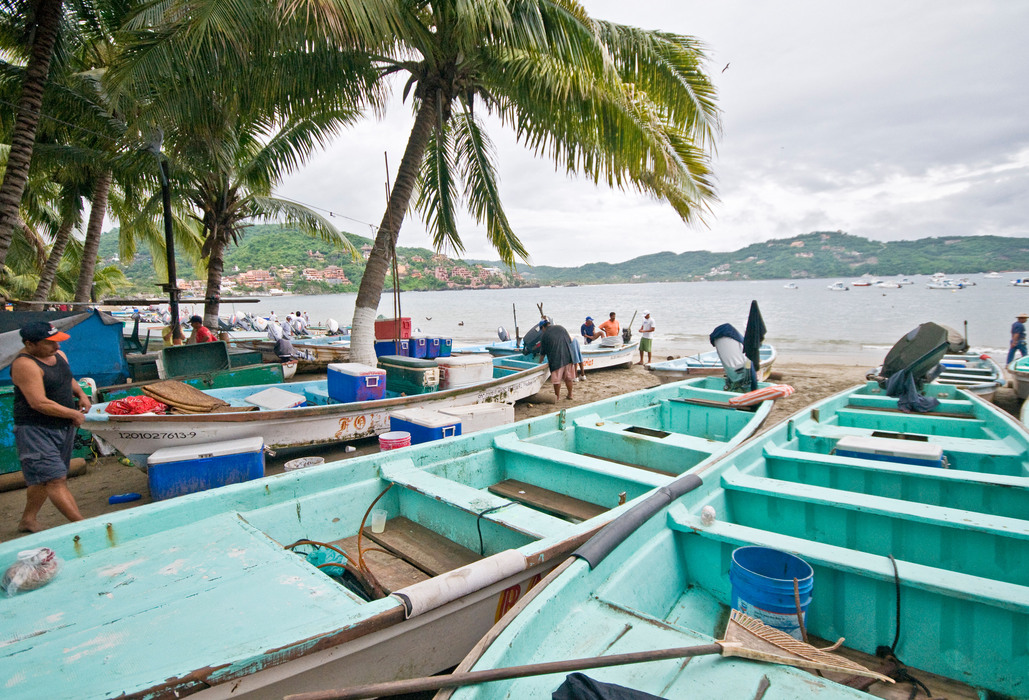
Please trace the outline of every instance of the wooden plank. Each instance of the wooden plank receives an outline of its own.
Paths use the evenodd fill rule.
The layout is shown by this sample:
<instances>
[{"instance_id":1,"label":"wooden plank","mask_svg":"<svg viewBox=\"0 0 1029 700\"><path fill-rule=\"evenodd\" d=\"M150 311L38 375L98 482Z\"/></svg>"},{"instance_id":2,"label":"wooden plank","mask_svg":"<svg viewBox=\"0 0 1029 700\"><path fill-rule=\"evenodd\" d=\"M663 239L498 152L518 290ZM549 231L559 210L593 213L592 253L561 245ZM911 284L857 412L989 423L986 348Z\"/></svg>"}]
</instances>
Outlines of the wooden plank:
<instances>
[{"instance_id":1,"label":"wooden plank","mask_svg":"<svg viewBox=\"0 0 1029 700\"><path fill-rule=\"evenodd\" d=\"M421 581L427 580L429 576L399 557L379 551L367 551L369 547L378 547L377 543L371 541L367 538L362 538L362 545L365 552L364 557L364 563L385 590L389 593ZM329 543L342 549L356 562L358 553L357 536L353 535L349 537Z\"/></svg>"},{"instance_id":2,"label":"wooden plank","mask_svg":"<svg viewBox=\"0 0 1029 700\"><path fill-rule=\"evenodd\" d=\"M883 412L904 413L916 416L930 416L954 418L979 420L974 414L966 413L940 412L933 411L927 412L907 412L895 407L864 406L862 405L849 404L844 408L868 411Z\"/></svg>"},{"instance_id":3,"label":"wooden plank","mask_svg":"<svg viewBox=\"0 0 1029 700\"><path fill-rule=\"evenodd\" d=\"M392 552L427 574L435 576L471 563L482 558L479 554L456 543L404 517L397 517L388 520L384 532L374 534L368 526L363 531L364 537L369 538L384 548Z\"/></svg>"},{"instance_id":4,"label":"wooden plank","mask_svg":"<svg viewBox=\"0 0 1029 700\"><path fill-rule=\"evenodd\" d=\"M638 469L669 476L678 476L677 473L659 469L645 465L618 460L591 453L583 453L585 456Z\"/></svg>"},{"instance_id":5,"label":"wooden plank","mask_svg":"<svg viewBox=\"0 0 1029 700\"><path fill-rule=\"evenodd\" d=\"M489 491L496 494L524 504L555 516L584 521L603 513L610 509L595 504L516 480L509 479L497 483L489 487Z\"/></svg>"}]
</instances>

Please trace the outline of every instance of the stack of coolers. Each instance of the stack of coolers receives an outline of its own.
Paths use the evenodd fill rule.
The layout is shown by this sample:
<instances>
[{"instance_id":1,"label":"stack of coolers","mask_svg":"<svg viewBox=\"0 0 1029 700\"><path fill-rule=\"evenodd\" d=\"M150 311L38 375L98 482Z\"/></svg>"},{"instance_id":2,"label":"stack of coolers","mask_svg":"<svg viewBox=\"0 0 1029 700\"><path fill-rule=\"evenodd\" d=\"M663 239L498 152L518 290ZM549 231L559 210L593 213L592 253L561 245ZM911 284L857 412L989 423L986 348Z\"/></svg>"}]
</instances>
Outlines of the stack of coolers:
<instances>
[{"instance_id":1,"label":"stack of coolers","mask_svg":"<svg viewBox=\"0 0 1029 700\"><path fill-rule=\"evenodd\" d=\"M493 379L493 358L489 355L460 355L449 357L440 357L436 360L440 373L440 388L444 390L458 388L473 384L485 382Z\"/></svg>"},{"instance_id":2,"label":"stack of coolers","mask_svg":"<svg viewBox=\"0 0 1029 700\"><path fill-rule=\"evenodd\" d=\"M378 358L378 366L385 374L392 393L406 395L416 395L434 392L439 389L439 369L435 360L424 359L391 355Z\"/></svg>"},{"instance_id":3,"label":"stack of coolers","mask_svg":"<svg viewBox=\"0 0 1029 700\"><path fill-rule=\"evenodd\" d=\"M387 372L382 369L357 363L334 363L327 366L327 390L329 398L335 402L348 403L359 401L371 401L385 398L388 379Z\"/></svg>"},{"instance_id":4,"label":"stack of coolers","mask_svg":"<svg viewBox=\"0 0 1029 700\"><path fill-rule=\"evenodd\" d=\"M433 359L439 357L449 357L451 353L453 342L451 338L444 338L424 336L412 336L412 326L410 317L404 317L397 319L380 319L375 322L375 341L374 346L377 357L390 356L405 356L423 359Z\"/></svg>"}]
</instances>

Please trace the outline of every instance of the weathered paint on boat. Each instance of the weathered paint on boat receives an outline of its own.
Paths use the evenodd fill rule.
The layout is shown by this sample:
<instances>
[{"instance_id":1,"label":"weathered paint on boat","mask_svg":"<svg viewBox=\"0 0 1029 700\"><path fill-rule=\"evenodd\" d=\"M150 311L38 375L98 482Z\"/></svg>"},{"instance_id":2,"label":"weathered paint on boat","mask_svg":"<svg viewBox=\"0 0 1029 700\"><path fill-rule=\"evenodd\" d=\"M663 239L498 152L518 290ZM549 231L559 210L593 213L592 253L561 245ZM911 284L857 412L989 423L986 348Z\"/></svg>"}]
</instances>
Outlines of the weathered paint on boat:
<instances>
[{"instance_id":1,"label":"weathered paint on boat","mask_svg":"<svg viewBox=\"0 0 1029 700\"><path fill-rule=\"evenodd\" d=\"M393 395L382 400L347 403L327 403L326 380L289 383L288 390L321 403L289 409L183 415L108 415L105 404L97 404L87 413L84 426L138 464L145 464L146 456L163 447L200 444L251 437L262 437L267 448L281 448L341 442L372 436L389 431L389 414L396 410L418 406L431 409L491 402L511 403L537 393L549 374L546 365L509 358L497 358L494 362L494 378L490 381L459 388L412 396ZM270 387L265 385L241 388L217 389L206 392L235 406L247 406L246 397Z\"/></svg>"},{"instance_id":2,"label":"weathered paint on boat","mask_svg":"<svg viewBox=\"0 0 1029 700\"><path fill-rule=\"evenodd\" d=\"M457 670L480 670L528 663L711 643L724 629L731 589L728 575L732 552L739 546L760 545L797 554L814 568L814 591L806 617L808 632L824 640L845 637L847 646L874 656L878 645L890 646L900 625L896 656L938 696L955 697L926 671L973 686L980 697L1028 697L1029 684L1029 434L1009 416L984 401L952 387L930 385L926 391L943 399L936 415L905 414L873 382L819 402L710 465L693 470L702 483L650 518L606 555L575 561L489 635ZM860 698L868 695L793 668L714 657L705 657L590 670L590 677L669 697L755 697L765 676L776 698ZM834 455L841 437L891 435L942 447L949 469ZM548 698L564 678L553 675L490 684L453 692L454 698ZM705 505L715 509L716 518L708 523L700 516Z\"/></svg>"},{"instance_id":3,"label":"weathered paint on boat","mask_svg":"<svg viewBox=\"0 0 1029 700\"><path fill-rule=\"evenodd\" d=\"M48 545L65 561L59 575L44 588L3 601L4 641L0 646L0 663L8 670L4 700L36 699L43 687L49 697L177 697L193 693L199 698L275 697L336 684L379 681L442 670L457 663L473 644L538 578L599 527L680 474L713 461L752 434L768 414L768 402L749 412L728 408L716 378L699 378L686 383L659 387L456 438L310 468L113 513L0 544L0 561L12 560L20 550ZM386 533L403 517L486 558L395 591L411 601L411 613L396 595L367 603L283 546L303 538L332 543L356 534L366 509L387 486L393 486L376 504L390 513ZM489 487L509 478L593 503L601 512L585 520L565 519L490 492Z\"/></svg>"},{"instance_id":4,"label":"weathered paint on boat","mask_svg":"<svg viewBox=\"0 0 1029 700\"><path fill-rule=\"evenodd\" d=\"M283 364L276 362L273 363L234 367L229 369L198 373L195 377L168 377L201 390L263 385L280 384L284 381ZM111 386L101 388L103 401L108 402L143 393L143 386L165 380L149 380L145 381Z\"/></svg>"},{"instance_id":5,"label":"weathered paint on boat","mask_svg":"<svg viewBox=\"0 0 1029 700\"><path fill-rule=\"evenodd\" d=\"M663 383L673 382L697 376L716 375L724 375L724 369L716 351L712 350L704 353L661 362L647 364L646 368L654 373L657 378ZM759 381L766 381L770 375L777 356L774 346L767 344L762 344L760 348L760 366L757 373Z\"/></svg>"}]
</instances>

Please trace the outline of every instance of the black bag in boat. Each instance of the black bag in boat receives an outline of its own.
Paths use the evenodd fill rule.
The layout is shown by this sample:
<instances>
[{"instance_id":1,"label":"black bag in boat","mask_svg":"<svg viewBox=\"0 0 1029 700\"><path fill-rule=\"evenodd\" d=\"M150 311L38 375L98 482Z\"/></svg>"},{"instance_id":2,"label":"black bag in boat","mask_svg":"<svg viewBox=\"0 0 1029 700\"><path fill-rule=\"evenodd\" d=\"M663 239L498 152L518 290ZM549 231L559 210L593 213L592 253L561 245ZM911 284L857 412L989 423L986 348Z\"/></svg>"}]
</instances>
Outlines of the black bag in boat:
<instances>
[{"instance_id":1,"label":"black bag in boat","mask_svg":"<svg viewBox=\"0 0 1029 700\"><path fill-rule=\"evenodd\" d=\"M565 680L552 694L552 700L663 700L659 696L613 684L597 681L581 673L571 673Z\"/></svg>"}]
</instances>

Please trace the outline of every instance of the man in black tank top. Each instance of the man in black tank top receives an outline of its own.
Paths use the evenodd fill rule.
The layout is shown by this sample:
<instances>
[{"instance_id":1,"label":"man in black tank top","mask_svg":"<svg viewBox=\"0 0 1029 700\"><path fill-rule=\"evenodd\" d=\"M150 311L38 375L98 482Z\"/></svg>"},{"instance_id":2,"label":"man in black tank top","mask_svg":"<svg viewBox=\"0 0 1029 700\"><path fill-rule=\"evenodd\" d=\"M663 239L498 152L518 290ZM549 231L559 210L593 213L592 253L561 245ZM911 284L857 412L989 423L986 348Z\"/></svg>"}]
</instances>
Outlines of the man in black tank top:
<instances>
[{"instance_id":1,"label":"man in black tank top","mask_svg":"<svg viewBox=\"0 0 1029 700\"><path fill-rule=\"evenodd\" d=\"M19 525L20 531L35 532L44 529L36 519L40 509L48 498L69 521L83 520L76 503L67 485L67 477L76 430L84 421L84 413L90 409L90 401L73 377L67 358L60 350L59 342L70 337L47 322L32 322L19 330L25 348L11 364L11 375L14 386L14 419L16 444L26 484L26 506Z\"/></svg>"}]
</instances>

